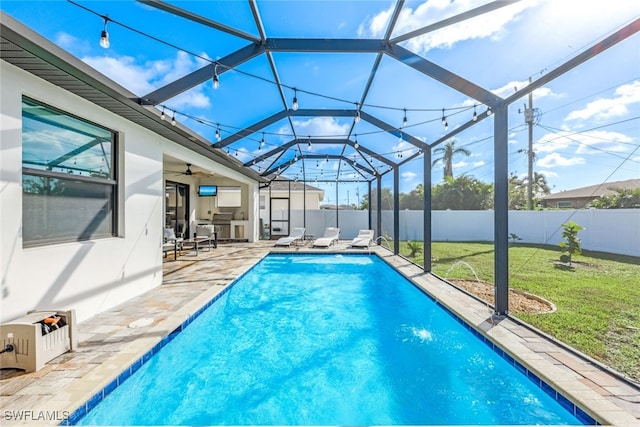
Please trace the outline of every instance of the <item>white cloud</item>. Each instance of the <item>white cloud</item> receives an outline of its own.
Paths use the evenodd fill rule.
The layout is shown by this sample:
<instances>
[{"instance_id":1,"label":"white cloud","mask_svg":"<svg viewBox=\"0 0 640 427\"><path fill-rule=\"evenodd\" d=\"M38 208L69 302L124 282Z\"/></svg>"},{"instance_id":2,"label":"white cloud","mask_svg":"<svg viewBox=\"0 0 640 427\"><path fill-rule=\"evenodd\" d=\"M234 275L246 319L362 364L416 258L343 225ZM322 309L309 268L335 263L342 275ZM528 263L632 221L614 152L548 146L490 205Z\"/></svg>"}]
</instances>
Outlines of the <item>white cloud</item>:
<instances>
[{"instance_id":1,"label":"white cloud","mask_svg":"<svg viewBox=\"0 0 640 427\"><path fill-rule=\"evenodd\" d=\"M142 96L183 76L203 66L203 59L194 60L184 52L178 52L175 58L170 59L150 61L140 64L131 56L110 57L104 56L85 56L82 60L133 93ZM193 107L203 108L210 106L210 100L203 92L203 84L177 96L167 103L176 108Z\"/></svg>"},{"instance_id":2,"label":"white cloud","mask_svg":"<svg viewBox=\"0 0 640 427\"><path fill-rule=\"evenodd\" d=\"M460 162L453 163L452 166L455 169L459 168L463 168L469 165L470 164L464 161L458 161Z\"/></svg>"},{"instance_id":3,"label":"white cloud","mask_svg":"<svg viewBox=\"0 0 640 427\"><path fill-rule=\"evenodd\" d=\"M578 157L568 158L564 157L558 153L551 153L539 159L536 163L537 166L544 168L564 167L577 165L584 164L585 162L584 158Z\"/></svg>"},{"instance_id":4,"label":"white cloud","mask_svg":"<svg viewBox=\"0 0 640 427\"><path fill-rule=\"evenodd\" d=\"M544 175L547 179L548 178L558 177L559 175L558 173L550 170L538 170L537 172Z\"/></svg>"},{"instance_id":5,"label":"white cloud","mask_svg":"<svg viewBox=\"0 0 640 427\"><path fill-rule=\"evenodd\" d=\"M417 174L413 172L409 171L405 172L404 171L401 175L404 181L406 182L410 182L414 180L417 176Z\"/></svg>"},{"instance_id":6,"label":"white cloud","mask_svg":"<svg viewBox=\"0 0 640 427\"><path fill-rule=\"evenodd\" d=\"M55 39L55 43L66 50L71 51L90 51L90 45L88 41L79 39L72 35L63 31L61 31L56 34Z\"/></svg>"},{"instance_id":7,"label":"white cloud","mask_svg":"<svg viewBox=\"0 0 640 427\"><path fill-rule=\"evenodd\" d=\"M348 133L350 128L350 124L340 124L334 117L316 117L306 120L293 120L293 124L297 134L303 139L310 135L313 138L326 138L345 137ZM278 130L277 133L283 135L290 135L291 130L287 124Z\"/></svg>"},{"instance_id":8,"label":"white cloud","mask_svg":"<svg viewBox=\"0 0 640 427\"><path fill-rule=\"evenodd\" d=\"M482 160L480 161L474 162L473 165L474 167L478 167L486 165L486 162Z\"/></svg>"},{"instance_id":9,"label":"white cloud","mask_svg":"<svg viewBox=\"0 0 640 427\"><path fill-rule=\"evenodd\" d=\"M598 130L579 133L566 130L547 134L534 143L534 151L539 153L550 152L563 151L572 146L576 147L575 152L578 154L598 154L603 151L612 152L627 152L634 139L626 135L618 132Z\"/></svg>"},{"instance_id":10,"label":"white cloud","mask_svg":"<svg viewBox=\"0 0 640 427\"><path fill-rule=\"evenodd\" d=\"M566 116L565 121L580 120L593 120L600 122L608 120L615 117L620 117L626 115L629 111L627 106L640 102L640 80L635 82L617 87L614 98L602 98L588 103L586 107L580 110L573 111Z\"/></svg>"},{"instance_id":11,"label":"white cloud","mask_svg":"<svg viewBox=\"0 0 640 427\"><path fill-rule=\"evenodd\" d=\"M403 155L408 155L409 150L416 147L413 146L413 145L406 141L402 140L392 147L392 150L395 152L403 151Z\"/></svg>"},{"instance_id":12,"label":"white cloud","mask_svg":"<svg viewBox=\"0 0 640 427\"><path fill-rule=\"evenodd\" d=\"M535 0L526 0L458 23L424 35L412 38L406 42L408 49L418 53L424 53L434 48L450 48L460 41L486 38L499 39L502 35L507 24L517 18L521 12L536 3ZM414 8L404 7L395 26L394 36L407 33L480 6L487 3L483 0L459 0L454 2L449 0L428 0ZM381 12L359 26L359 37L383 37L395 5L391 5L388 9Z\"/></svg>"},{"instance_id":13,"label":"white cloud","mask_svg":"<svg viewBox=\"0 0 640 427\"><path fill-rule=\"evenodd\" d=\"M526 80L522 81L512 81L506 84L499 88L491 90L491 92L500 97L505 98L513 94L518 90L524 89L530 83ZM533 91L533 98L538 99L548 97L560 97L560 95L556 94L549 88L543 86ZM474 101L470 100L471 101L470 105L474 105Z\"/></svg>"}]
</instances>

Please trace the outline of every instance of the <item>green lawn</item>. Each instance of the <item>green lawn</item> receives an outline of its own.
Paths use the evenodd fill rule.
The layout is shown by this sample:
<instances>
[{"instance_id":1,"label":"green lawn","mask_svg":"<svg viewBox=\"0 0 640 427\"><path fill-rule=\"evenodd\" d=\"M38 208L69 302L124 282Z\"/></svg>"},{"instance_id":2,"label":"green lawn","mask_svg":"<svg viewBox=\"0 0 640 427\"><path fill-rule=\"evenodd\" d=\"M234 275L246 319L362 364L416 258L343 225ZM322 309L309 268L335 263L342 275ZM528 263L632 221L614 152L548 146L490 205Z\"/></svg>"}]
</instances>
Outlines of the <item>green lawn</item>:
<instances>
[{"instance_id":1,"label":"green lawn","mask_svg":"<svg viewBox=\"0 0 640 427\"><path fill-rule=\"evenodd\" d=\"M561 253L557 247L519 244L514 244L509 249L510 288L530 292L552 301L557 307L557 313L532 315L518 314L519 318L598 360L640 382L640 258L587 251L573 258L575 269L560 268L556 263ZM460 242L434 242L432 246L433 272L441 277L474 279L468 267L455 263L462 260L472 266L481 280L494 283L494 252L492 243ZM410 253L406 242L402 242L400 253L406 256ZM421 266L423 260L421 253L413 260Z\"/></svg>"}]
</instances>

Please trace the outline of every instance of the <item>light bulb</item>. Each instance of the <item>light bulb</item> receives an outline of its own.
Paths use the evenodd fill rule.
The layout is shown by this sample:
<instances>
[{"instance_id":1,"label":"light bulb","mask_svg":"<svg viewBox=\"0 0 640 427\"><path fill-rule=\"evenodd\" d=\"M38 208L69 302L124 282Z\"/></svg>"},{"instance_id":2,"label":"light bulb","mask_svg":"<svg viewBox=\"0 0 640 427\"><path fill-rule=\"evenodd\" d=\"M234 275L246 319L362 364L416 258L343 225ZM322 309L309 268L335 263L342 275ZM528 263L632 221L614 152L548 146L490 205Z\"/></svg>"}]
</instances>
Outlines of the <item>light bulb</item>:
<instances>
[{"instance_id":1,"label":"light bulb","mask_svg":"<svg viewBox=\"0 0 640 427\"><path fill-rule=\"evenodd\" d=\"M308 140L308 148L311 149L312 147L311 138L309 135Z\"/></svg>"},{"instance_id":2,"label":"light bulb","mask_svg":"<svg viewBox=\"0 0 640 427\"><path fill-rule=\"evenodd\" d=\"M355 123L358 123L360 120L361 119L360 112L358 109L356 112L355 119Z\"/></svg>"},{"instance_id":3,"label":"light bulb","mask_svg":"<svg viewBox=\"0 0 640 427\"><path fill-rule=\"evenodd\" d=\"M110 46L109 36L107 31L103 30L101 33L100 46L106 49L107 48L111 47Z\"/></svg>"},{"instance_id":4,"label":"light bulb","mask_svg":"<svg viewBox=\"0 0 640 427\"><path fill-rule=\"evenodd\" d=\"M406 109L404 110L403 127L406 127L408 123L407 117L406 114Z\"/></svg>"},{"instance_id":5,"label":"light bulb","mask_svg":"<svg viewBox=\"0 0 640 427\"><path fill-rule=\"evenodd\" d=\"M216 129L216 137L217 141L220 141L221 139L220 129L218 129L220 128Z\"/></svg>"},{"instance_id":6,"label":"light bulb","mask_svg":"<svg viewBox=\"0 0 640 427\"><path fill-rule=\"evenodd\" d=\"M357 149L359 148L359 144L357 139L357 135L355 138L354 148Z\"/></svg>"},{"instance_id":7,"label":"light bulb","mask_svg":"<svg viewBox=\"0 0 640 427\"><path fill-rule=\"evenodd\" d=\"M218 64L216 63L214 67L213 85L214 89L218 89L219 87L219 79L217 71Z\"/></svg>"},{"instance_id":8,"label":"light bulb","mask_svg":"<svg viewBox=\"0 0 640 427\"><path fill-rule=\"evenodd\" d=\"M164 108L163 109L160 117L163 122L166 118Z\"/></svg>"},{"instance_id":9,"label":"light bulb","mask_svg":"<svg viewBox=\"0 0 640 427\"><path fill-rule=\"evenodd\" d=\"M492 108L490 107L488 107L487 110L487 116L489 116L493 114Z\"/></svg>"},{"instance_id":10,"label":"light bulb","mask_svg":"<svg viewBox=\"0 0 640 427\"><path fill-rule=\"evenodd\" d=\"M100 46L106 49L110 47L109 35L107 31L107 28L108 18L104 17L104 26L102 32L101 30Z\"/></svg>"},{"instance_id":11,"label":"light bulb","mask_svg":"<svg viewBox=\"0 0 640 427\"><path fill-rule=\"evenodd\" d=\"M172 117L171 124L174 126L176 126L175 111Z\"/></svg>"},{"instance_id":12,"label":"light bulb","mask_svg":"<svg viewBox=\"0 0 640 427\"><path fill-rule=\"evenodd\" d=\"M292 109L295 111L297 111L299 106L298 107L297 91L298 90L294 89L294 96L292 105Z\"/></svg>"}]
</instances>

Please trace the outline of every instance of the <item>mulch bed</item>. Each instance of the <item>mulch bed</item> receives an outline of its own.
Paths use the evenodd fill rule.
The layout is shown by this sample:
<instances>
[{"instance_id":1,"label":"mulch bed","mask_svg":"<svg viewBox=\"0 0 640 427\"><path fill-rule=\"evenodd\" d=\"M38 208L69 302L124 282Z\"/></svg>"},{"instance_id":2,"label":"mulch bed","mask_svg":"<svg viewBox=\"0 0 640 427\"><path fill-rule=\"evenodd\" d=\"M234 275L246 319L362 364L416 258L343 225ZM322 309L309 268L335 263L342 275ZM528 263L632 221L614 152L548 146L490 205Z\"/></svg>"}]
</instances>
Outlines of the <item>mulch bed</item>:
<instances>
[{"instance_id":1,"label":"mulch bed","mask_svg":"<svg viewBox=\"0 0 640 427\"><path fill-rule=\"evenodd\" d=\"M509 289L509 311L512 313L529 313L533 314L546 313L550 313L555 311L555 307L549 302L544 300L540 297L533 295L519 292ZM490 304L494 304L494 288L493 284L471 280L453 279L447 279L451 282L482 299L489 302Z\"/></svg>"}]
</instances>

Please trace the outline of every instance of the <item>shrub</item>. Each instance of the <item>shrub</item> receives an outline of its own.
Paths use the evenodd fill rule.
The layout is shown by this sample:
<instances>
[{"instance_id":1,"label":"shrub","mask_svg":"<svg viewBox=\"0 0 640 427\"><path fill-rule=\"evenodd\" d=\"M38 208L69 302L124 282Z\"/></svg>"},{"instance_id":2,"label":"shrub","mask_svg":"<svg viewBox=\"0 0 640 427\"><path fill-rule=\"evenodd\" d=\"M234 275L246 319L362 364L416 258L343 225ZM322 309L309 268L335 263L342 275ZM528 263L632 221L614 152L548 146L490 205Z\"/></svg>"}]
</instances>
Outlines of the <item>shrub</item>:
<instances>
[{"instance_id":1,"label":"shrub","mask_svg":"<svg viewBox=\"0 0 640 427\"><path fill-rule=\"evenodd\" d=\"M572 256L581 254L581 249L580 240L577 236L580 231L584 230L584 228L573 221L562 224L564 230L562 233L562 237L566 239L560 242L559 247L563 250L563 254L560 258L561 262L568 262L571 267L572 260Z\"/></svg>"}]
</instances>

